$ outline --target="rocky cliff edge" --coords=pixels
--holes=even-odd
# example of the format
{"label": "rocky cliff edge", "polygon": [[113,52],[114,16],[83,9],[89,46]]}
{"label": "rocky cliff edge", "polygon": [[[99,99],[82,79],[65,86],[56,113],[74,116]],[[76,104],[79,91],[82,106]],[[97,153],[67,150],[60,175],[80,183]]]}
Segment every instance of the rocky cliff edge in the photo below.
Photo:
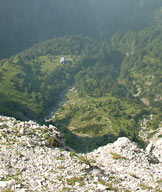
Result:
{"label": "rocky cliff edge", "polygon": [[58,132],[57,128],[51,125],[47,126],[42,126],[32,121],[21,122],[9,117],[0,116],[0,192],[24,192],[28,191],[49,192],[99,192],[113,191],[126,192],[147,192],[162,192],[162,138],[153,146],[149,152],[139,148],[135,143],[133,143],[126,138],[120,138],[115,142],[99,148],[91,153],[85,154],[78,154],[73,151],[69,147],[65,146],[63,135]]}

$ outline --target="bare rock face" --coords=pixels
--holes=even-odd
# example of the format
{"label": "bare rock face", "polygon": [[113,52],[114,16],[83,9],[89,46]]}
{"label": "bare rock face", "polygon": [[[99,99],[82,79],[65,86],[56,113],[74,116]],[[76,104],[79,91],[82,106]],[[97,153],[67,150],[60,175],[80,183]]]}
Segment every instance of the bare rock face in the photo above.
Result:
{"label": "bare rock face", "polygon": [[159,138],[157,142],[155,143],[152,153],[158,158],[161,163],[162,161],[162,138]]}
{"label": "bare rock face", "polygon": [[162,187],[158,182],[162,177],[162,165],[160,160],[161,156],[162,145],[161,141],[158,142],[152,152],[152,153],[145,152],[144,150],[139,148],[137,144],[133,143],[127,138],[122,137],[124,138],[119,138],[116,142],[107,145],[103,147],[101,147],[93,152],[89,153],[88,155],[89,159],[90,157],[96,160],[100,165],[104,167],[105,172],[111,172],[115,178],[119,181],[121,185],[125,185],[129,186],[129,190],[132,191],[142,191],[143,187],[147,191],[156,191],[155,189]]}
{"label": "bare rock face", "polygon": [[16,183],[15,180],[11,180],[7,181],[0,181],[0,189],[10,188]]}
{"label": "bare rock face", "polygon": [[[162,164],[161,160],[162,140],[160,139],[153,148],[152,153],[149,154],[128,139],[123,137],[119,139],[115,142],[99,148],[91,153],[85,154],[78,154],[73,151],[71,152],[66,150],[67,148],[64,143],[64,136],[58,132],[57,128],[51,125],[47,127],[46,125],[41,126],[33,121],[28,121],[22,122],[12,118],[0,116],[0,191],[32,192],[39,191],[45,191],[49,192],[53,191],[58,192],[64,191],[71,192],[96,192],[117,191],[124,192],[129,191],[134,192],[138,191],[143,192],[153,192],[162,190]],[[158,161],[153,160],[158,159]]]}
{"label": "bare rock face", "polygon": [[64,137],[58,132],[56,127],[51,125],[50,124],[48,128],[46,125],[41,126],[38,124],[32,121],[25,121],[23,122],[15,120],[17,119],[6,117],[0,116],[1,120],[0,123],[0,127],[1,133],[0,131],[1,140],[9,144],[13,144],[18,143],[28,147],[37,146],[64,146]]}
{"label": "bare rock face", "polygon": [[146,152],[149,153],[151,152],[153,148],[153,145],[152,140],[146,148]]}

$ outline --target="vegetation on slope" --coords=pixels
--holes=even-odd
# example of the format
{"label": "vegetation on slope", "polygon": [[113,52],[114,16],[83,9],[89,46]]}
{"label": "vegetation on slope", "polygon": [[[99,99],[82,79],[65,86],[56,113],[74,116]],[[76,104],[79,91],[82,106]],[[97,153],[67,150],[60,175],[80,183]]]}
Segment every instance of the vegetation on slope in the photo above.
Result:
{"label": "vegetation on slope", "polygon": [[[81,150],[87,146],[86,151],[90,150],[96,147],[112,141],[120,136],[127,136],[132,140],[139,141],[140,121],[143,117],[153,114],[153,119],[148,122],[148,129],[157,129],[162,119],[161,114],[162,110],[161,73],[162,63],[161,52],[162,48],[161,43],[161,28],[156,28],[146,29],[140,32],[132,32],[122,35],[117,34],[113,38],[111,44],[104,42],[99,42],[92,40],[87,37],[73,36],[68,36],[57,38],[35,45],[29,49],[13,57],[6,59],[0,61],[0,99],[0,114],[14,116],[18,118],[30,118],[42,120],[44,116],[52,106],[56,106],[59,100],[60,94],[72,85],[76,88],[68,94],[68,100],[65,105],[61,105],[59,112],[52,121],[71,139],[69,141],[76,144],[79,141],[86,141],[80,148]],[[64,64],[60,64],[59,60],[61,56],[66,56],[70,62]],[[78,144],[75,148],[79,149]]]}
{"label": "vegetation on slope", "polygon": [[121,70],[119,78],[120,83],[128,88],[132,95],[137,95],[146,105],[150,106],[154,117],[152,122],[149,122],[154,129],[156,129],[162,119],[162,60],[162,54],[161,56],[162,46],[161,44],[162,40],[162,36],[161,27],[152,28],[146,29],[137,33],[128,33],[124,35],[124,37],[117,35],[113,38],[112,44],[116,46],[125,56],[121,66]]}
{"label": "vegetation on slope", "polygon": [[[117,137],[121,136],[125,136],[129,137],[132,141],[139,141],[138,135],[139,129],[140,131],[139,121],[143,116],[148,114],[149,110],[144,105],[137,103],[128,101],[125,99],[120,99],[116,97],[109,94],[99,97],[92,97],[87,95],[79,96],[79,91],[72,89],[67,95],[67,101],[61,104],[59,109],[55,115],[53,121],[58,128],[68,137],[72,140],[74,139],[71,133],[72,133],[80,137],[78,140],[82,140],[82,142],[85,142],[85,146],[73,145],[73,143],[67,143],[74,148],[79,151],[89,151],[95,148],[108,142],[113,142]],[[67,132],[67,129],[71,131],[71,132]],[[97,138],[94,140],[91,138]]]}
{"label": "vegetation on slope", "polygon": [[[52,105],[56,104],[60,94],[64,90],[73,83],[74,76],[80,69],[87,65],[87,66],[92,64],[98,49],[98,43],[94,42],[87,38],[84,38],[77,36],[73,37],[65,37],[51,40],[34,46],[30,49],[23,52],[11,58],[0,61],[0,72],[1,76],[0,81],[0,92],[3,96],[7,102],[1,102],[1,114],[8,115],[13,115],[18,117],[15,112],[19,111],[24,112],[18,105],[12,103],[17,103],[24,107],[26,105],[26,111],[24,115],[31,118],[34,115],[29,115],[28,111],[31,111],[31,113],[37,115],[38,118],[42,117],[46,111]],[[59,60],[61,56],[66,56],[69,60],[69,62],[65,64],[60,64]]]}

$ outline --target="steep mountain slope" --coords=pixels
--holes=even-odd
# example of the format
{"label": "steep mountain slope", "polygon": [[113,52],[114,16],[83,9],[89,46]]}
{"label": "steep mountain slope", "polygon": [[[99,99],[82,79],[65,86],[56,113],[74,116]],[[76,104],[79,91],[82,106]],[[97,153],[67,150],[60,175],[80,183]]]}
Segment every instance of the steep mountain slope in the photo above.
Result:
{"label": "steep mountain slope", "polygon": [[110,0],[99,0],[101,1],[94,0],[90,0],[92,6],[95,10],[98,17],[98,23],[101,34],[103,37],[105,36],[109,38],[111,35],[117,32],[135,31],[143,29],[146,27],[156,25],[160,25],[161,23],[161,19],[162,13],[161,15],[162,1],[160,0],[155,0],[157,1],[151,0],[120,0],[116,1]]}
{"label": "steep mountain slope", "polygon": [[51,0],[43,1],[45,0],[34,1],[18,0],[14,1],[10,0],[1,0],[0,3],[0,51],[0,57],[6,57],[14,54],[25,49],[35,43],[55,37],[59,36],[68,35],[78,34],[95,36],[97,33],[96,29],[95,16],[89,4],[86,0],[79,1],[71,0],[68,1],[64,0]]}
{"label": "steep mountain slope", "polygon": [[80,1],[70,0],[49,0],[45,1],[41,0],[37,1],[15,0],[16,1],[8,0],[1,0],[0,3],[0,53],[0,58],[8,57],[20,51],[21,51],[35,43],[40,42],[55,37],[66,35],[79,35],[77,34],[86,35],[96,38],[108,38],[110,39],[113,34],[120,31],[121,32],[139,30],[145,27],[161,24],[161,18],[162,0],[120,0],[116,1],[110,0],[84,0]]}

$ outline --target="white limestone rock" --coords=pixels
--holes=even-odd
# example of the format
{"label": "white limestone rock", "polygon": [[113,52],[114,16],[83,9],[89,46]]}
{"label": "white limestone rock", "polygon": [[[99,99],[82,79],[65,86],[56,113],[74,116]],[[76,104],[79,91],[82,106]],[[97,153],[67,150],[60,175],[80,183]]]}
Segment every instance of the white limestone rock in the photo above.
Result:
{"label": "white limestone rock", "polygon": [[151,141],[148,146],[147,146],[145,151],[148,153],[150,153],[152,151],[153,147],[153,145],[152,141]]}
{"label": "white limestone rock", "polygon": [[0,181],[0,189],[3,190],[6,188],[7,189],[11,189],[12,186],[15,185],[16,181],[15,183],[15,180],[11,180],[7,181]]}
{"label": "white limestone rock", "polygon": [[152,153],[157,157],[160,162],[162,162],[162,138],[159,138],[155,144],[154,143],[154,147]]}
{"label": "white limestone rock", "polygon": [[[64,145],[64,137],[58,132],[57,128],[51,125],[48,127],[44,125],[42,126],[32,121],[21,122],[9,117],[0,116],[0,168],[0,191],[10,189],[17,192],[36,191],[53,191],[57,192],[64,191],[72,191],[82,192],[86,191],[93,192],[102,192],[111,191],[110,188],[111,188],[117,191],[129,191],[134,192],[138,191],[153,192],[157,190],[162,190],[161,182],[157,182],[162,178],[161,146],[162,140],[160,139],[155,145],[151,153],[147,153],[143,150],[138,148],[136,144],[131,142],[129,139],[122,137],[115,142],[99,148],[90,153],[84,154],[79,154],[71,155],[74,154],[66,150],[68,147]],[[52,137],[55,139],[59,147],[55,147],[48,142]],[[153,163],[155,156],[159,159],[159,163]],[[146,187],[145,191],[142,189],[142,185]],[[64,150],[60,149],[59,146],[64,147]]]}

